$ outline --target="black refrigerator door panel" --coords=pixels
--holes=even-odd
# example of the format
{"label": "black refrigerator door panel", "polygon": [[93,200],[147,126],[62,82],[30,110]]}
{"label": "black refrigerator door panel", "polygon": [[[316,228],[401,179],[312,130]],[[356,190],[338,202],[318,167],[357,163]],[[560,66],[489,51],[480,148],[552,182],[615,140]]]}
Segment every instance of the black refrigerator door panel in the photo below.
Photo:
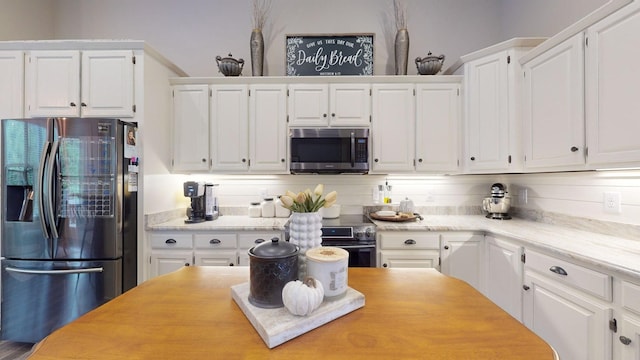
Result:
{"label": "black refrigerator door panel", "polygon": [[122,244],[122,166],[124,134],[122,125],[115,119],[68,118],[54,120],[58,136],[54,140],[54,149],[58,149],[55,153],[54,176],[57,180],[55,195],[56,220],[59,237],[53,244],[53,259],[112,259],[119,258],[123,255]]}
{"label": "black refrigerator door panel", "polygon": [[122,267],[121,260],[77,262],[73,261],[34,261],[2,260],[2,340],[36,343],[58,328],[74,320],[89,311],[114,298],[122,292]]}

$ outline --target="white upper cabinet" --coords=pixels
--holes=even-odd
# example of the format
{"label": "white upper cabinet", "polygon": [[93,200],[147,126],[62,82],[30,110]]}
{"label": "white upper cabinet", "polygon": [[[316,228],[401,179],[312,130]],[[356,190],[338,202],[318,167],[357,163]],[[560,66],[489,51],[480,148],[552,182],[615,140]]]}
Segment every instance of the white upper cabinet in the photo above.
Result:
{"label": "white upper cabinet", "polygon": [[21,51],[0,51],[0,119],[7,118],[19,118],[23,117],[24,101],[24,53]]}
{"label": "white upper cabinet", "polygon": [[250,85],[249,108],[249,122],[250,172],[286,173],[288,169],[287,158],[287,144],[288,140],[286,119],[287,115],[286,100],[286,84],[262,85]]}
{"label": "white upper cabinet", "polygon": [[25,112],[28,117],[48,116],[99,117],[105,116],[122,117],[132,117],[134,113],[133,91],[134,87],[133,52],[128,50],[114,51],[99,50],[82,52],[74,50],[46,51],[30,51],[27,56],[26,69],[26,95]]}
{"label": "white upper cabinet", "polygon": [[370,84],[331,84],[329,88],[330,93],[329,108],[329,124],[332,126],[369,126],[371,115],[371,91]]}
{"label": "white upper cabinet", "polygon": [[584,35],[580,33],[523,64],[524,85],[523,90],[523,118],[524,128],[523,135],[525,166],[526,170],[579,170],[584,168],[585,161],[584,118],[584,53],[583,49]]}
{"label": "white upper cabinet", "polygon": [[173,106],[173,171],[207,171],[209,166],[209,88],[207,84],[201,85],[195,84],[191,85],[176,85],[172,86]]}
{"label": "white upper cabinet", "polygon": [[640,142],[638,138],[640,131],[640,102],[637,97],[640,92],[640,73],[637,69],[637,62],[640,57],[640,21],[640,2],[635,1],[600,21],[587,29],[586,64],[586,127],[588,152],[587,161],[588,168],[629,167],[640,167]]}
{"label": "white upper cabinet", "polygon": [[372,84],[372,91],[372,162],[371,173],[405,172],[414,170],[415,140],[415,107],[414,84],[403,83],[395,84]]}
{"label": "white upper cabinet", "polygon": [[134,69],[133,52],[124,50],[122,51],[83,51],[81,64],[82,68],[81,89],[81,116],[86,117],[99,117],[103,116],[118,117],[132,117],[134,105]]}
{"label": "white upper cabinet", "polygon": [[212,163],[211,170],[220,172],[231,171],[247,171],[249,166],[248,120],[248,85],[211,85],[210,115],[210,147]]}
{"label": "white upper cabinet", "polygon": [[521,140],[522,134],[520,100],[521,96],[522,76],[521,67],[518,59],[533,46],[543,40],[534,39],[523,41],[509,41],[481,51],[482,56],[478,55],[464,64],[465,88],[465,122],[464,129],[465,135],[464,166],[467,173],[505,173],[522,171],[523,158]]}
{"label": "white upper cabinet", "polygon": [[302,127],[309,126],[368,126],[370,122],[371,106],[370,84],[361,83],[353,84],[335,83],[337,84],[292,84],[288,86],[289,95],[288,110],[290,126]]}
{"label": "white upper cabinet", "polygon": [[416,84],[416,143],[415,170],[421,172],[439,172],[452,173],[458,171],[460,147],[460,121],[461,107],[460,84],[456,83]]}

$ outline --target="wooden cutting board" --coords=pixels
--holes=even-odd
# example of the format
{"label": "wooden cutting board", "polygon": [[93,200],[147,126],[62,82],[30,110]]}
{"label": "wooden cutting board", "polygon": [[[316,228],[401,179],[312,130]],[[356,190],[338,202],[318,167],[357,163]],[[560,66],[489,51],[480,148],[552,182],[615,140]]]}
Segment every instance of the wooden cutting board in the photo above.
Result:
{"label": "wooden cutting board", "polygon": [[414,221],[419,217],[416,215],[406,216],[402,216],[398,214],[397,214],[393,216],[382,216],[378,215],[374,212],[369,214],[369,215],[372,219],[386,221],[399,222]]}

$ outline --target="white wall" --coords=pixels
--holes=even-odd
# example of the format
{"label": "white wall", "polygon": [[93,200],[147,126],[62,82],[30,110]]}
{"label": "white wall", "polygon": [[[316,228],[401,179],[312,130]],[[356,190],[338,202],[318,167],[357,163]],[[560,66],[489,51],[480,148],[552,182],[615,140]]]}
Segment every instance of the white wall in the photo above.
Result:
{"label": "white wall", "polygon": [[607,3],[609,0],[537,0],[533,1],[529,0],[500,0],[502,31],[503,40],[515,37],[528,36],[535,36],[550,37],[589,14],[589,13]]}
{"label": "white wall", "polygon": [[0,40],[22,40],[49,39],[53,38],[54,32],[54,19],[51,14],[54,12],[55,0],[0,0]]}
{"label": "white wall", "polygon": [[[225,56],[230,53],[247,61],[243,76],[250,76],[249,38],[251,29],[251,0],[190,0],[186,1],[164,0],[54,0],[56,4],[55,38],[123,38],[144,40],[183,69],[191,76],[219,76],[215,61],[217,55]],[[264,30],[265,42],[265,73],[272,76],[283,75],[285,67],[285,35],[304,33],[374,33],[374,75],[393,74],[392,39],[395,33],[391,20],[391,0],[327,0],[321,1],[273,0],[271,15]],[[408,11],[408,27],[410,34],[409,74],[417,74],[413,59],[424,56],[429,52],[446,55],[445,68],[460,56],[500,41],[499,0],[465,0],[449,1],[427,0],[406,0]]]}

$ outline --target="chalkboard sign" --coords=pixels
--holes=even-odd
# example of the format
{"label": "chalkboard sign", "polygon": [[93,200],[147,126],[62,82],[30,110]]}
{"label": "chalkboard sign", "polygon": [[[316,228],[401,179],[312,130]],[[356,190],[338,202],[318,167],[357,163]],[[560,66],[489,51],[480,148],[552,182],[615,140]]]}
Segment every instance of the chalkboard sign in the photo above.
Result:
{"label": "chalkboard sign", "polygon": [[286,35],[286,72],[287,76],[327,76],[350,75],[373,75],[373,34],[344,34],[340,35]]}

